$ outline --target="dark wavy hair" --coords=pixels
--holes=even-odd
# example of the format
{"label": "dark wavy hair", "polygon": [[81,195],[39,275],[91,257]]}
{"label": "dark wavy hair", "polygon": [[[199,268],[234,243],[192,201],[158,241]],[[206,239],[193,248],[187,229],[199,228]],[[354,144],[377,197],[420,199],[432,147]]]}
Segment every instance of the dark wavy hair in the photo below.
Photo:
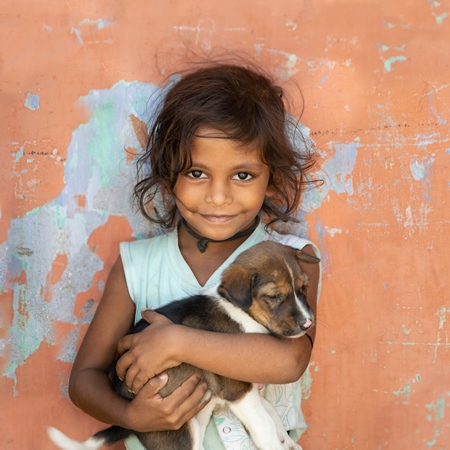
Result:
{"label": "dark wavy hair", "polygon": [[[270,167],[269,185],[276,195],[265,199],[261,209],[267,214],[270,224],[279,220],[287,221],[298,206],[303,186],[307,183],[305,173],[314,163],[307,147],[301,153],[295,150],[288,133],[297,132],[302,137],[298,121],[291,119],[286,110],[283,90],[272,81],[261,69],[245,67],[241,65],[215,63],[183,75],[168,91],[151,126],[147,148],[138,161],[138,181],[133,190],[141,211],[146,218],[165,227],[173,226],[177,212],[173,191],[179,173],[189,170],[191,163],[190,149],[194,138],[200,127],[215,129],[242,145],[255,145],[261,150],[261,160]],[[158,193],[162,194],[163,205],[161,209],[153,203],[153,209],[148,208]]]}

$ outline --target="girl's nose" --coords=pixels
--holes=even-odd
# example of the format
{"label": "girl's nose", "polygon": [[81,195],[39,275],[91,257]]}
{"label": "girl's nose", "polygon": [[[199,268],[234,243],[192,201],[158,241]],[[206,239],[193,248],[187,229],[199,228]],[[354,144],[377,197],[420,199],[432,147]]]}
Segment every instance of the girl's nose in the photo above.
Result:
{"label": "girl's nose", "polygon": [[210,184],[206,193],[205,200],[208,203],[212,204],[216,206],[221,206],[229,204],[232,202],[232,196],[230,191],[226,184],[227,183],[216,182]]}

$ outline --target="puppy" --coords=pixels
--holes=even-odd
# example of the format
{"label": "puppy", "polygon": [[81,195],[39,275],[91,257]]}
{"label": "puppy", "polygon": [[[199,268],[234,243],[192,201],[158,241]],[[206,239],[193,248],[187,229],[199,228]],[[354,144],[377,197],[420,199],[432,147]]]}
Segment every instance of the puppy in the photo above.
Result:
{"label": "puppy", "polygon": [[[170,303],[155,310],[176,323],[195,328],[224,333],[268,333],[281,338],[298,338],[313,326],[314,317],[305,297],[308,279],[298,262],[319,263],[318,259],[294,248],[265,240],[243,252],[223,273],[220,284],[211,295],[198,295]],[[258,394],[257,386],[251,383],[234,380],[202,370],[187,364],[182,364],[167,371],[168,381],[159,394],[164,397],[171,393],[194,373],[198,373],[201,380],[206,382],[212,395],[210,403],[192,419],[178,430],[142,433],[113,426],[99,432],[83,443],[74,442],[52,427],[48,430],[51,438],[63,450],[99,449],[103,445],[111,445],[134,433],[147,450],[201,450],[206,427],[215,407],[228,407],[241,420],[258,450],[301,450],[300,446],[289,437],[272,405]],[[113,380],[114,390],[122,397],[132,400],[134,396],[118,378],[114,367]],[[132,333],[141,331],[149,324],[141,319],[130,332]]]}

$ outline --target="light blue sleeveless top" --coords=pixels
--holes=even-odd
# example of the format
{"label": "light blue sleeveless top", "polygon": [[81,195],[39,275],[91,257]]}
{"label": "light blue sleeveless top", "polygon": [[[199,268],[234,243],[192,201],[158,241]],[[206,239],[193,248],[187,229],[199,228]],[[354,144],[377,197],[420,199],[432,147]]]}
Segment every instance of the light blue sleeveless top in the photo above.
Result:
{"label": "light blue sleeveless top", "polygon": [[[178,246],[178,235],[176,227],[172,232],[149,239],[120,243],[120,251],[129,293],[136,306],[135,322],[141,319],[141,309],[163,305],[171,301],[202,293],[218,284],[223,270],[243,251],[263,240],[270,240],[301,249],[307,245],[311,245],[319,258],[319,251],[310,241],[291,235],[282,235],[267,228],[261,223],[242,245],[224,262],[203,286],[199,284],[187,263],[182,256]],[[296,441],[307,427],[300,408],[301,398],[300,382],[282,385],[267,385],[260,393],[271,402],[280,416],[286,429]],[[214,415],[208,426],[204,443],[205,450],[238,450],[255,448],[239,420],[229,410]],[[134,435],[125,441],[126,449],[131,450],[143,450],[142,446]]]}

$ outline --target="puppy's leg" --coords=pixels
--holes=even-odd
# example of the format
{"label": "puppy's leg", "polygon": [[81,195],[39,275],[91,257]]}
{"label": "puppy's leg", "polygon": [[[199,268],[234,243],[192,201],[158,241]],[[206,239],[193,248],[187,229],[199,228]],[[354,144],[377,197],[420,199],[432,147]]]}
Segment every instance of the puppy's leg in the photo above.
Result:
{"label": "puppy's leg", "polygon": [[192,440],[192,447],[188,450],[203,450],[201,434],[200,427],[198,422],[197,417],[195,417],[190,420],[189,420],[187,424]]}
{"label": "puppy's leg", "polygon": [[260,398],[263,405],[266,410],[269,414],[273,421],[276,427],[279,440],[283,445],[284,450],[302,450],[301,446],[290,438],[290,437],[285,429],[281,420],[279,416],[273,406],[268,400],[261,396]]}
{"label": "puppy's leg", "polygon": [[197,441],[194,441],[195,444],[194,447],[195,450],[203,450],[203,442],[206,430],[212,415],[214,409],[220,401],[213,398],[195,417],[198,423],[199,434],[198,435],[198,441],[199,443],[197,447]]}
{"label": "puppy's leg", "polygon": [[[272,418],[262,403],[261,398],[255,385],[252,390],[241,399],[235,402],[230,403],[229,406],[232,411],[241,421],[244,426],[248,431],[256,447],[260,450],[282,450],[291,449],[290,447],[285,447],[278,436],[277,428]],[[297,450],[293,446],[292,450]]]}

